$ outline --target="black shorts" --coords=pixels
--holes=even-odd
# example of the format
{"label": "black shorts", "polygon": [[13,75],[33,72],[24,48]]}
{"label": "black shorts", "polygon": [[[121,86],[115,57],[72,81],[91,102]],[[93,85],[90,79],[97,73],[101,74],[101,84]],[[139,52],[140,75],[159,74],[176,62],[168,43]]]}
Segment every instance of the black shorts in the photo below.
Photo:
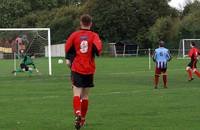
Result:
{"label": "black shorts", "polygon": [[21,65],[20,63],[20,68],[22,69],[26,69],[24,70],[27,71],[29,70],[29,67],[22,63]]}
{"label": "black shorts", "polygon": [[188,68],[189,67],[192,69],[197,68],[196,63],[197,65],[197,60],[190,60],[192,61],[188,64]]}
{"label": "black shorts", "polygon": [[90,74],[86,75],[71,71],[73,72],[71,72],[72,76],[71,74],[72,78],[72,84],[77,87],[80,88],[87,88],[94,87],[93,78],[93,74]]}

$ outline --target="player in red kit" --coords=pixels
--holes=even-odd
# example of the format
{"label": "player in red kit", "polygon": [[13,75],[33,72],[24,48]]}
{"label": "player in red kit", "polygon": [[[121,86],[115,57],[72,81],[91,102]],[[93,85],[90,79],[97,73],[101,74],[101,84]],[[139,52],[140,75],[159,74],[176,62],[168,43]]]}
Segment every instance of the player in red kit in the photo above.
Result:
{"label": "player in red kit", "polygon": [[189,54],[188,54],[191,59],[191,60],[187,67],[186,68],[187,73],[188,71],[189,76],[188,81],[192,81],[194,79],[192,75],[192,70],[200,79],[200,74],[198,70],[197,69],[196,63],[197,65],[199,51],[198,50],[195,46],[195,43],[193,42],[192,41],[190,45],[191,49],[189,50]]}
{"label": "player in red kit", "polygon": [[93,76],[95,72],[95,60],[94,62],[95,55],[100,56],[102,48],[102,43],[98,35],[90,30],[90,29],[92,25],[92,19],[90,15],[85,14],[81,16],[80,21],[80,30],[75,32],[71,34],[67,40],[65,45],[66,59],[66,63],[71,69],[71,74],[73,90],[73,106],[75,117],[75,128],[78,130],[85,124],[85,120],[86,114],[88,110],[88,99],[89,89],[94,86],[93,80]]}

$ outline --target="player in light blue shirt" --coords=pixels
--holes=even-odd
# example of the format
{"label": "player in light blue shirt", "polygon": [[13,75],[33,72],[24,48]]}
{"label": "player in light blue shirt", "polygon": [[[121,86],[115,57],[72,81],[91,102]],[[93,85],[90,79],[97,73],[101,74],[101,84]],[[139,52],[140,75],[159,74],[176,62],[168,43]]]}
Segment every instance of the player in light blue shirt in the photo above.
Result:
{"label": "player in light blue shirt", "polygon": [[156,65],[155,68],[155,79],[154,81],[155,85],[155,89],[157,89],[159,78],[160,74],[164,75],[163,76],[164,88],[167,88],[167,62],[171,60],[171,56],[169,51],[168,49],[164,47],[164,41],[160,41],[159,44],[159,48],[155,49],[154,56],[153,54],[153,59]]}

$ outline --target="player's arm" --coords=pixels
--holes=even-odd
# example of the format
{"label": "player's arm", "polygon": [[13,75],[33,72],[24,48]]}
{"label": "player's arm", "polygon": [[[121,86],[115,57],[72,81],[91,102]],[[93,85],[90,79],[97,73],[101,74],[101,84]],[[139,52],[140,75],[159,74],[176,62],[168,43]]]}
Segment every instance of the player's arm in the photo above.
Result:
{"label": "player's arm", "polygon": [[70,67],[71,67],[71,65],[75,56],[75,50],[73,46],[74,34],[75,33],[71,34],[67,40],[65,45],[65,49],[66,57],[65,56],[66,60],[66,64]]}
{"label": "player's arm", "polygon": [[198,54],[196,55],[198,55],[197,57],[198,61],[200,58],[200,50],[198,50]]}
{"label": "player's arm", "polygon": [[169,62],[172,58],[172,56],[169,50],[167,52],[167,56]]}
{"label": "player's arm", "polygon": [[156,58],[157,54],[155,50],[154,53],[152,57],[153,61],[156,62]]}
{"label": "player's arm", "polygon": [[188,55],[191,59],[193,56],[193,49],[190,49],[188,53]]}
{"label": "player's arm", "polygon": [[99,37],[98,34],[94,34],[93,45],[92,52],[94,57],[96,54],[96,56],[100,56],[102,51],[102,42]]}
{"label": "player's arm", "polygon": [[199,59],[199,50],[195,48],[194,51],[194,59],[200,60]]}

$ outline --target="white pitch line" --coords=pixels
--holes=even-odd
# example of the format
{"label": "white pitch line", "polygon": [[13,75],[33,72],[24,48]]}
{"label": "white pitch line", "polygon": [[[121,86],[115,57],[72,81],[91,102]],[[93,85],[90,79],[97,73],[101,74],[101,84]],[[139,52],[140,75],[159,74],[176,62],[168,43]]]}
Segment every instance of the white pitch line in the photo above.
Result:
{"label": "white pitch line", "polygon": [[[15,98],[1,99],[0,102],[7,102],[8,100],[17,101],[25,101],[29,100],[27,101],[32,100],[32,101],[35,100],[39,100],[54,99],[64,97],[66,96],[53,95],[55,96],[49,96],[35,97],[27,97],[23,98],[21,97]],[[92,94],[90,95],[93,96],[98,96],[113,95],[128,94],[129,94],[135,93],[142,92],[141,90],[137,90],[135,91],[131,91],[121,92],[117,91],[104,93]]]}
{"label": "white pitch line", "polygon": [[[105,75],[107,74],[108,75],[121,75],[132,74],[144,72],[144,73],[148,72],[146,73],[150,72],[154,72],[156,70],[149,70],[151,71],[147,70],[142,70],[140,71],[126,72],[110,73],[111,72],[107,73],[97,73],[97,75],[102,75],[100,74]],[[176,69],[170,70],[170,69],[166,71],[170,71],[170,72],[175,70],[176,71],[180,71],[180,70],[184,71],[186,69]]]}
{"label": "white pitch line", "polygon": [[[110,72],[98,73],[98,72],[94,75],[124,75],[129,74],[142,73],[140,72],[145,73],[153,72],[156,70],[153,69],[151,70],[143,70],[128,72]],[[174,71],[180,71],[180,70],[184,72],[185,72],[185,68],[180,68],[182,69],[178,68],[180,69],[169,69],[166,71],[171,71],[169,72]],[[60,75],[56,75],[56,77],[70,76],[70,74],[62,74]],[[0,75],[1,79],[2,78],[10,77],[11,75],[10,76],[8,75],[4,76]],[[25,76],[21,77],[23,76],[17,78],[26,78],[26,77],[30,78],[32,77]],[[34,78],[38,76],[36,75],[33,75]],[[41,75],[37,77],[39,77],[39,78],[43,77]],[[48,79],[50,78],[46,77],[47,80],[50,80]],[[55,78],[51,78],[49,79],[53,79]],[[71,72],[66,72],[69,73]]]}
{"label": "white pitch line", "polygon": [[[153,88],[151,89],[136,90],[132,91],[117,91],[102,93],[96,93],[96,94],[94,93],[89,96],[93,96],[91,97],[96,96],[102,96],[117,95],[130,94],[151,92],[158,91],[158,92],[162,91],[162,93],[166,93],[173,92],[175,90],[188,91],[188,88],[186,87],[182,88],[175,88],[177,89],[172,88],[166,89],[168,90],[162,89],[158,89],[154,90]],[[15,98],[1,99],[0,102],[7,102],[8,100],[19,101],[28,101],[33,100],[31,101],[36,100],[41,100],[54,99],[63,97],[62,98],[66,97],[67,96],[53,95],[55,96],[51,96],[35,97],[28,97],[24,98],[18,97],[20,98]],[[200,91],[200,88],[189,88],[190,91],[192,89],[196,91]]]}
{"label": "white pitch line", "polygon": [[50,99],[62,97],[63,96],[45,96],[41,97],[29,97],[21,98],[23,97],[15,98],[9,98],[2,100],[1,98],[0,102],[2,102],[6,101],[7,102],[9,100],[16,101],[20,101],[33,100],[41,100]]}
{"label": "white pitch line", "polygon": [[91,96],[101,96],[112,95],[116,95],[127,94],[131,94],[136,93],[143,92],[143,90],[137,90],[133,91],[120,91],[122,92],[118,91],[111,92],[103,93],[91,94]]}

